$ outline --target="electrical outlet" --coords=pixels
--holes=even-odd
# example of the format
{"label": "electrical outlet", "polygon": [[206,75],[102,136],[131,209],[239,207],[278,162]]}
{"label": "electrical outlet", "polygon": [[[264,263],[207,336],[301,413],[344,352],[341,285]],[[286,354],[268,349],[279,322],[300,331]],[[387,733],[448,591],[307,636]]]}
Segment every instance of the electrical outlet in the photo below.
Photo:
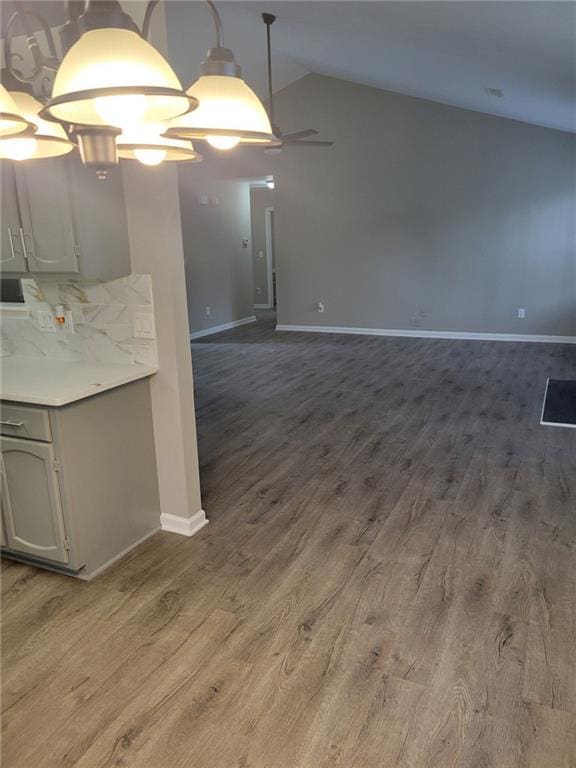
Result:
{"label": "electrical outlet", "polygon": [[43,332],[56,332],[56,327],[52,313],[49,311],[44,310],[40,310],[36,312],[36,317],[39,330]]}
{"label": "electrical outlet", "polygon": [[518,308],[517,317],[520,319],[525,319],[526,317],[526,309],[524,308]]}
{"label": "electrical outlet", "polygon": [[257,295],[261,295],[262,293],[262,289],[260,287],[256,287],[256,293]]}
{"label": "electrical outlet", "polygon": [[150,339],[156,339],[154,316],[152,314],[144,313],[134,312],[132,317],[133,331],[133,338]]}
{"label": "electrical outlet", "polygon": [[409,320],[409,326],[413,328],[420,328],[422,325],[422,318],[419,316],[411,316]]}
{"label": "electrical outlet", "polygon": [[210,316],[211,314],[211,308],[210,306],[206,306],[205,308],[205,312],[206,316]]}
{"label": "electrical outlet", "polygon": [[318,302],[316,306],[317,306],[317,311],[320,313],[324,313],[325,311],[325,307],[324,303],[320,302]]}
{"label": "electrical outlet", "polygon": [[243,249],[247,249],[249,245],[249,240],[247,239],[243,239],[242,242],[242,247]]}

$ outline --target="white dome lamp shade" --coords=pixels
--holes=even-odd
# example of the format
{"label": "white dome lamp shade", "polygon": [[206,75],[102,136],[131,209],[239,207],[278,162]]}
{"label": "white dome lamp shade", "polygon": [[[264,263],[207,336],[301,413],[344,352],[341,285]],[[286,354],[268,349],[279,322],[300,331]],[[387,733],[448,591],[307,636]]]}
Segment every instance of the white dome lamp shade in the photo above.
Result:
{"label": "white dome lamp shade", "polygon": [[186,91],[189,97],[199,102],[199,107],[193,112],[172,120],[166,136],[176,138],[204,140],[219,149],[230,149],[239,144],[276,144],[277,140],[272,131],[272,127],[266,110],[258,97],[242,78],[241,68],[237,63],[231,50],[223,47],[222,27],[220,17],[212,2],[207,2],[215,21],[217,36],[217,47],[210,49],[200,68],[200,78]]}
{"label": "white dome lamp shade", "polygon": [[34,133],[36,129],[33,123],[28,120],[19,110],[14,100],[6,88],[0,84],[0,138],[5,138],[20,135],[30,135]]}
{"label": "white dome lamp shade", "polygon": [[195,101],[184,93],[177,76],[163,56],[141,36],[137,27],[129,16],[124,13],[117,2],[105,2],[92,0],[78,20],[81,37],[67,52],[56,74],[51,97],[43,111],[42,117],[75,125],[92,126],[112,126],[123,129],[142,123],[164,121],[186,113],[196,105]]}
{"label": "white dome lamp shade", "polygon": [[141,129],[132,133],[128,132],[124,133],[117,138],[118,157],[122,159],[137,160],[148,166],[156,166],[164,162],[201,162],[203,158],[195,150],[190,141],[164,138],[161,134],[166,130],[165,126],[154,126]]}
{"label": "white dome lamp shade", "polygon": [[50,158],[66,155],[76,147],[68,138],[63,128],[58,124],[46,121],[37,116],[43,105],[31,95],[25,92],[15,91],[10,93],[20,113],[37,128],[33,135],[18,136],[6,138],[0,137],[0,157],[15,160]]}
{"label": "white dome lamp shade", "polygon": [[[114,139],[120,132],[134,129],[139,125],[162,122],[186,113],[197,106],[196,100],[184,92],[177,76],[163,56],[139,34],[138,29],[130,17],[122,11],[117,2],[90,0],[85,13],[77,20],[82,36],[67,52],[56,74],[50,99],[40,114],[41,118],[71,125],[79,140],[83,163],[98,166],[104,156],[106,165],[117,162]],[[106,158],[106,147],[112,153]]]}

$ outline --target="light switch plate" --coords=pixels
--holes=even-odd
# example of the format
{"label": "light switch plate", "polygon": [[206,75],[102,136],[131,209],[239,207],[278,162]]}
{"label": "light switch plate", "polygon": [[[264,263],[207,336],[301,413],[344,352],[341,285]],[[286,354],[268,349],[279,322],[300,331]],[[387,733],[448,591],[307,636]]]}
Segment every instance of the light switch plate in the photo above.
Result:
{"label": "light switch plate", "polygon": [[46,310],[37,310],[36,315],[39,330],[43,332],[49,332],[54,333],[57,331],[53,316],[51,312]]}
{"label": "light switch plate", "polygon": [[155,339],[156,337],[154,317],[153,314],[134,312],[132,317],[133,333],[133,338],[150,339]]}

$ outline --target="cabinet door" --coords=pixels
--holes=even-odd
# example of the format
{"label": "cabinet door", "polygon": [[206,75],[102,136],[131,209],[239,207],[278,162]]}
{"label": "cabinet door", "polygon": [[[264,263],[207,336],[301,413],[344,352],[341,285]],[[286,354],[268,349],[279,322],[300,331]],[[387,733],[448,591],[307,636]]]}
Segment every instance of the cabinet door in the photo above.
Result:
{"label": "cabinet door", "polygon": [[1,236],[0,269],[1,273],[18,272],[25,272],[27,268],[20,233],[21,224],[17,196],[16,185],[13,166],[9,161],[3,160],[0,164],[1,188]]}
{"label": "cabinet door", "polygon": [[65,162],[60,158],[52,160],[46,159],[22,164],[16,170],[16,177],[23,232],[29,271],[33,273],[41,272],[78,273],[78,263],[69,186]]}
{"label": "cabinet door", "polygon": [[92,280],[110,280],[130,274],[130,255],[128,230],[122,171],[120,167],[108,169],[106,179],[99,179],[93,169],[83,166],[79,157],[75,153],[66,160],[72,195],[72,208],[79,252],[80,272],[84,278]]}
{"label": "cabinet door", "polygon": [[11,550],[66,564],[69,559],[53,445],[3,437],[1,441],[2,509],[6,530],[7,547]]}

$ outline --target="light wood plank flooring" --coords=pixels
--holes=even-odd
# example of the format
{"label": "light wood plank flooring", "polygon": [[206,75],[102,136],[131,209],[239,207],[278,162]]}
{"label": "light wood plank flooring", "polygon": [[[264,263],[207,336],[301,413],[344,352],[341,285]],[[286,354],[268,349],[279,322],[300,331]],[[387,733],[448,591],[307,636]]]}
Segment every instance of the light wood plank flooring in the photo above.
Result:
{"label": "light wood plank flooring", "polygon": [[546,377],[576,378],[576,348],[569,346],[274,333],[270,316],[256,324],[193,344],[204,503],[212,523],[191,539],[159,533],[110,571],[88,584],[13,563],[3,563],[3,767],[15,768],[576,768],[576,430],[538,426]]}

